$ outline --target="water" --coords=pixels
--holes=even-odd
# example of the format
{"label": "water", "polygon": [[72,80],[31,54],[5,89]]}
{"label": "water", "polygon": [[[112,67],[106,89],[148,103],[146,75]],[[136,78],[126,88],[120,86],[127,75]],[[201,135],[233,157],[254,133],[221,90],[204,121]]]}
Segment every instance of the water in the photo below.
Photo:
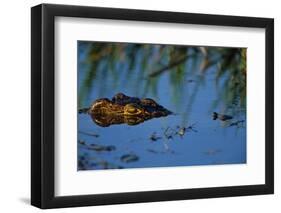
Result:
{"label": "water", "polygon": [[[131,126],[126,124],[114,125],[107,127],[101,127],[94,123],[88,114],[78,114],[78,170],[160,167],[230,164],[237,164],[246,163],[246,116],[245,109],[238,104],[227,105],[222,102],[214,104],[218,99],[220,92],[219,88],[227,81],[227,76],[223,77],[219,86],[215,81],[216,66],[211,66],[203,77],[193,70],[200,69],[196,64],[192,69],[191,61],[184,66],[185,74],[173,81],[172,70],[165,71],[156,79],[149,79],[144,77],[142,69],[138,66],[133,68],[129,73],[124,71],[129,66],[125,63],[117,67],[118,77],[100,66],[101,71],[97,72],[94,79],[88,87],[87,94],[80,104],[82,108],[88,106],[98,98],[112,98],[116,93],[121,92],[127,95],[142,98],[151,98],[167,109],[175,113],[166,117],[154,118],[137,125]],[[84,83],[89,67],[83,63],[88,53],[87,48],[81,45],[78,53],[79,65],[78,69],[79,93]],[[221,113],[230,113],[234,118],[228,121],[213,120],[212,115],[214,111]]]}

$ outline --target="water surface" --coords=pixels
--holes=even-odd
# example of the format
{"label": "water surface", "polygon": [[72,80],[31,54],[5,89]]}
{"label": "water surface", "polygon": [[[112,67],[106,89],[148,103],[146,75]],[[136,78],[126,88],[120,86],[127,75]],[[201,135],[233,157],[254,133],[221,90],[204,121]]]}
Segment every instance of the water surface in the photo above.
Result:
{"label": "water surface", "polygon": [[[218,81],[218,66],[220,61],[202,71],[202,65],[207,58],[201,53],[197,55],[195,59],[186,61],[182,64],[180,69],[176,66],[166,70],[155,77],[148,75],[155,70],[162,70],[153,68],[153,64],[162,60],[171,60],[167,55],[163,54],[161,60],[157,56],[158,45],[150,49],[151,54],[143,66],[143,59],[146,52],[144,47],[133,54],[134,62],[132,66],[126,51],[121,55],[115,56],[112,67],[109,69],[107,64],[108,58],[99,61],[99,65],[95,64],[96,59],[93,55],[93,48],[97,42],[78,42],[78,87],[79,108],[87,107],[98,98],[112,98],[116,93],[121,92],[127,95],[142,98],[152,98],[167,109],[175,113],[166,117],[154,118],[137,125],[131,126],[126,124],[114,125],[107,127],[101,127],[94,123],[88,114],[78,114],[78,170],[161,167],[230,164],[237,164],[246,163],[246,107],[241,103],[241,99],[245,97],[231,95],[232,91],[226,91],[230,76],[227,72],[222,74]],[[212,112],[216,112],[233,116],[233,119],[227,121],[213,120]],[[210,57],[216,58],[216,54],[214,50]],[[95,69],[94,73],[91,69]]]}

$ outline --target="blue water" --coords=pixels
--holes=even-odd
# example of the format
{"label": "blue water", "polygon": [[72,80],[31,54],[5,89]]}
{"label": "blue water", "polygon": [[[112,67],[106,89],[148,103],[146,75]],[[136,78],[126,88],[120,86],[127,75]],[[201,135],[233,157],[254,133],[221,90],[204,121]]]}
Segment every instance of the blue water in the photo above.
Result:
{"label": "blue water", "polygon": [[[131,75],[122,71],[121,65],[118,78],[105,70],[98,73],[90,87],[88,95],[82,102],[82,106],[87,107],[98,98],[112,98],[116,93],[121,92],[129,96],[135,96],[141,98],[150,98],[176,114],[152,119],[138,125],[130,126],[126,124],[114,125],[107,127],[101,127],[94,123],[88,114],[78,114],[78,170],[110,169],[121,168],[136,168],[182,166],[207,165],[230,164],[237,164],[246,163],[246,114],[244,109],[234,105],[230,111],[222,104],[213,105],[219,96],[219,85],[215,85],[215,66],[209,68],[204,80],[200,75],[192,74],[180,80],[176,86],[171,86],[170,70],[163,73],[157,80],[157,84],[146,89],[145,85],[152,83],[143,77],[141,68],[135,68]],[[87,66],[82,63],[87,54],[82,47],[79,51],[78,82],[80,87],[85,77]],[[233,119],[229,121],[212,120],[212,115],[214,111],[222,113],[227,112],[232,112]],[[88,149],[92,144],[115,147],[111,150],[96,150]],[[182,127],[188,128],[181,137],[178,133]],[[125,155],[133,156],[132,160],[124,161],[122,160]],[[196,73],[191,71],[188,63],[185,72]],[[244,120],[238,125],[230,125],[235,122]],[[198,69],[197,65],[192,69]],[[152,140],[153,136],[157,140]]]}

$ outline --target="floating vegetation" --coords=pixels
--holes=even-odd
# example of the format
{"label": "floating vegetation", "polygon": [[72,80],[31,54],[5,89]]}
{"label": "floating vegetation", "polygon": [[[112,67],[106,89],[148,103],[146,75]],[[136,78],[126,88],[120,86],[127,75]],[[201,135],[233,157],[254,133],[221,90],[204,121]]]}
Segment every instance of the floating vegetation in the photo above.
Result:
{"label": "floating vegetation", "polygon": [[239,128],[239,127],[243,127],[244,125],[245,120],[238,120],[238,121],[230,123],[229,126],[230,127],[231,127],[235,126]]}
{"label": "floating vegetation", "polygon": [[175,128],[169,127],[168,127],[165,129],[163,135],[164,133],[165,138],[169,140],[169,139],[173,139],[176,135],[178,135],[182,138],[186,133],[191,131],[193,132],[197,132],[197,130],[195,128],[195,124],[191,124],[193,125],[183,126],[179,126],[178,124]]}
{"label": "floating vegetation", "polygon": [[179,127],[179,131],[178,129],[177,134],[181,137],[183,137],[187,129],[186,127]]}
{"label": "floating vegetation", "polygon": [[112,145],[108,145],[92,144],[88,144],[84,141],[80,140],[78,140],[78,143],[83,146],[88,150],[93,150],[98,152],[107,151],[112,151],[116,150],[116,147]]}
{"label": "floating vegetation", "polygon": [[122,155],[120,158],[121,161],[125,163],[127,163],[134,162],[139,160],[139,157],[137,155],[133,154],[124,154],[126,155]]}
{"label": "floating vegetation", "polygon": [[90,144],[90,146],[88,146],[89,151],[90,150],[99,151],[97,152],[104,151],[112,151],[116,150],[116,147],[111,145],[108,146],[95,144]]}
{"label": "floating vegetation", "polygon": [[94,157],[89,157],[86,152],[84,155],[78,157],[78,166],[79,170],[99,169],[122,169],[123,167],[119,165],[117,165],[106,160],[100,158]]}
{"label": "floating vegetation", "polygon": [[145,150],[148,152],[154,154],[167,154],[168,153],[175,154],[175,152],[174,151],[169,149],[164,151],[160,151],[159,149],[159,151],[157,150],[148,148],[148,149]]}
{"label": "floating vegetation", "polygon": [[78,110],[79,115],[80,114],[84,114],[88,113],[89,108],[82,108]]}
{"label": "floating vegetation", "polygon": [[217,120],[218,119],[224,122],[227,122],[225,126],[224,124],[225,127],[232,127],[236,126],[238,128],[244,127],[244,124],[245,120],[243,119],[244,120],[239,120],[231,122],[229,121],[233,119],[233,116],[221,114],[214,112],[213,115],[213,120]]}
{"label": "floating vegetation", "polygon": [[82,131],[77,131],[81,134],[82,134],[90,136],[97,137],[95,138],[99,137],[99,134],[91,133],[86,132]]}
{"label": "floating vegetation", "polygon": [[190,124],[187,128],[186,127],[187,131],[198,132],[195,128],[195,123],[191,125]]}
{"label": "floating vegetation", "polygon": [[213,120],[217,120],[218,119],[222,121],[225,121],[233,119],[233,116],[228,115],[220,114],[216,112],[213,112]]}
{"label": "floating vegetation", "polygon": [[167,127],[164,132],[164,134],[165,138],[169,140],[169,139],[173,139],[173,136],[176,135],[176,131],[172,128],[171,127]]}
{"label": "floating vegetation", "polygon": [[195,124],[193,124],[186,127],[184,126],[180,127],[182,126],[177,126],[176,129],[177,129],[176,134],[180,136],[181,137],[183,137],[184,136],[186,132],[190,131],[194,132],[198,132],[197,131],[195,128]]}
{"label": "floating vegetation", "polygon": [[149,139],[152,141],[156,141],[160,139],[162,139],[162,137],[158,136],[157,136],[156,132],[154,132],[150,135]]}
{"label": "floating vegetation", "polygon": [[79,140],[78,139],[78,143],[81,145],[87,145],[85,141]]}
{"label": "floating vegetation", "polygon": [[151,153],[156,154],[160,153],[160,152],[153,149],[147,149],[145,150]]}
{"label": "floating vegetation", "polygon": [[104,169],[123,169],[124,167],[110,163],[110,162],[103,160],[101,161],[99,161],[95,164],[98,166],[103,168]]}

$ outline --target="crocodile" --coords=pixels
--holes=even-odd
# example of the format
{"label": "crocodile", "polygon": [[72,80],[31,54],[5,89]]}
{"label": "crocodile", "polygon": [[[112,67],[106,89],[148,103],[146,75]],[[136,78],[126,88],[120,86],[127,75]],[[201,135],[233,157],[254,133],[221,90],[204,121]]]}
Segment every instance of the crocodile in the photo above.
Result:
{"label": "crocodile", "polygon": [[118,93],[113,96],[111,100],[107,98],[102,98],[95,100],[89,108],[81,109],[78,111],[81,113],[88,113],[96,124],[103,127],[107,127],[114,124],[121,124],[136,125],[141,123],[147,120],[154,118],[164,117],[173,113],[160,105],[154,100],[149,98],[145,98],[141,99],[136,97],[131,97],[126,95],[122,93]]}

